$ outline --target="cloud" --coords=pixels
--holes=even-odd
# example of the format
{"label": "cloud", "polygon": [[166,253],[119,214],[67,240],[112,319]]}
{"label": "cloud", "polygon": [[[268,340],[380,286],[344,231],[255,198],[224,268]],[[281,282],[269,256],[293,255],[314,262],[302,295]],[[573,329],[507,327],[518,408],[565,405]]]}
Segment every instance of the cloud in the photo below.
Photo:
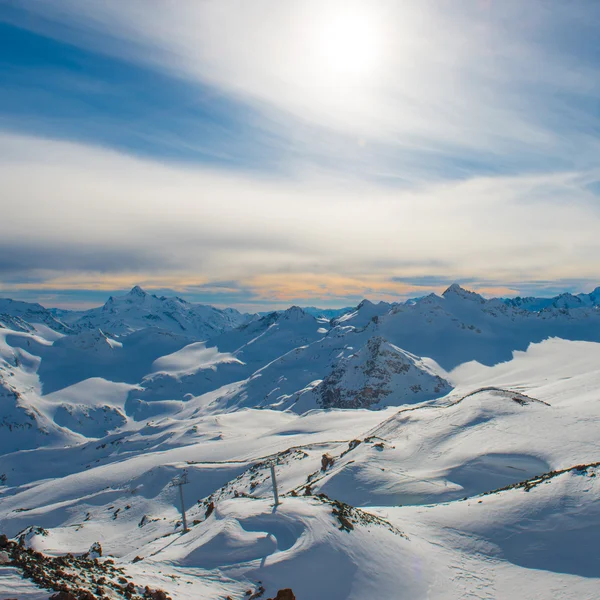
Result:
{"label": "cloud", "polygon": [[589,173],[571,172],[513,177],[475,177],[464,181],[435,183],[402,190],[367,182],[345,182],[320,178],[297,181],[227,173],[203,168],[166,165],[84,145],[5,134],[0,136],[0,195],[4,200],[2,212],[0,277],[4,289],[25,285],[61,289],[90,287],[116,289],[140,282],[179,290],[225,280],[227,287],[245,289],[258,300],[329,297],[411,295],[416,291],[435,286],[436,278],[482,282],[480,287],[515,285],[519,281],[574,279],[588,280],[597,277],[600,219],[597,198],[588,190]]}
{"label": "cloud", "polygon": [[[468,176],[476,169],[538,172],[545,169],[589,169],[600,152],[598,137],[590,134],[599,124],[595,101],[600,93],[600,73],[589,55],[600,13],[593,4],[510,0],[500,3],[474,1],[457,3],[422,0],[401,3],[390,0],[347,0],[288,2],[261,0],[180,1],[175,5],[157,0],[138,0],[83,3],[73,0],[30,4],[26,12],[13,7],[5,18],[47,35],[212,87],[217,95],[239,100],[256,109],[247,114],[247,128],[268,133],[261,143],[299,147],[299,154],[334,156],[367,162],[374,173],[400,180],[413,174],[439,173],[440,165],[451,171],[451,178]],[[326,34],[335,35],[335,24],[353,13],[376,31],[381,56],[362,77],[344,77],[331,67],[319,40]],[[360,150],[366,145],[374,154]]]}
{"label": "cloud", "polygon": [[[137,283],[239,302],[284,302],[325,297],[343,302],[366,296],[389,299],[440,289],[457,280],[482,290],[549,291],[562,283],[575,290],[597,277],[600,177],[597,99],[600,94],[600,73],[593,51],[600,13],[593,3],[525,2],[347,0],[289,2],[228,0],[167,3],[157,0],[56,1],[3,6],[1,20],[55,39],[64,46],[53,71],[20,70],[6,91],[12,108],[33,107],[32,113],[0,115],[0,128],[32,134],[0,133],[0,290],[118,290]],[[357,14],[377,36],[376,59],[365,68],[327,54],[341,16],[355,23]],[[73,46],[86,50],[83,73],[67,69]],[[161,161],[132,156],[114,148],[139,152],[141,139]],[[56,105],[60,119],[40,106]],[[175,163],[194,156],[200,163]],[[110,56],[111,66],[95,59]]]}

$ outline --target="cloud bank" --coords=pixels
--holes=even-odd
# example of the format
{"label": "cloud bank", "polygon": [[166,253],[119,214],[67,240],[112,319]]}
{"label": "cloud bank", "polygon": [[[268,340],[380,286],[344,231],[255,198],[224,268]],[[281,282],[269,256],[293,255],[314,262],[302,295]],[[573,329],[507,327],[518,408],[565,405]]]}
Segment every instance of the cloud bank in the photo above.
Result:
{"label": "cloud bank", "polygon": [[486,280],[503,284],[522,280],[575,278],[592,279],[597,276],[597,257],[600,253],[600,211],[595,197],[587,188],[588,176],[575,172],[538,176],[472,178],[466,181],[437,183],[408,190],[366,183],[314,180],[264,179],[193,167],[170,166],[88,146],[29,137],[2,135],[0,141],[0,195],[8,200],[3,209],[0,269],[4,288],[27,283],[52,287],[78,287],[101,282],[113,288],[143,280],[156,286],[178,288],[227,280],[236,282],[263,297],[286,299],[359,293],[361,288],[385,294],[408,292],[420,286],[401,283],[425,275]]}
{"label": "cloud bank", "polygon": [[[62,118],[0,115],[0,195],[3,199],[0,246],[0,291],[116,289],[135,284],[226,298],[229,303],[327,300],[342,304],[364,295],[387,299],[418,294],[460,279],[481,289],[530,292],[562,281],[582,288],[596,282],[599,250],[600,132],[600,70],[594,50],[600,11],[592,2],[533,2],[345,0],[292,2],[227,0],[165,2],[161,0],[86,2],[60,0],[2,7],[0,20],[63,44],[51,72],[24,70],[8,90],[15,106],[31,102],[36,80]],[[151,160],[134,143],[115,143],[128,130],[164,152]],[[68,67],[69,48],[86,49],[86,73]],[[336,31],[344,21],[356,27],[350,42]],[[109,79],[117,64],[124,66],[119,79]],[[160,91],[145,108],[154,86]],[[137,87],[126,82],[137,72]],[[112,88],[124,93],[109,100]]]}

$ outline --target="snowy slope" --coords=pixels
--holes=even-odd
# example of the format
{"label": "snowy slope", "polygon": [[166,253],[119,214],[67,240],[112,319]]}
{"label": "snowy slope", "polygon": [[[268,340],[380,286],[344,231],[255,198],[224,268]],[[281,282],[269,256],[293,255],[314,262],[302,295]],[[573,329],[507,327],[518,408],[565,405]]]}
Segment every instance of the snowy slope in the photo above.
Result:
{"label": "snowy slope", "polygon": [[90,437],[102,437],[109,431],[124,426],[127,421],[125,404],[131,392],[137,389],[136,383],[151,369],[155,359],[189,344],[189,339],[160,330],[150,328],[124,336],[120,342],[97,330],[66,336],[50,341],[35,333],[0,329],[0,440],[0,450],[4,452],[47,445],[59,445],[67,443],[80,443]]}
{"label": "snowy slope", "polygon": [[[71,328],[62,321],[54,316],[52,312],[38,304],[0,298],[0,325],[9,328],[14,328],[10,326],[18,321],[24,321],[35,328],[42,325],[41,329],[48,328],[53,331],[63,334],[71,333]],[[15,317],[16,320],[10,319]]]}
{"label": "snowy slope", "polygon": [[[217,336],[207,341],[205,350],[198,346],[200,352],[213,353],[216,359],[207,363],[201,360],[197,362],[197,368],[186,368],[177,373],[161,370],[146,377],[142,383],[145,392],[139,395],[141,399],[164,400],[182,398],[187,395],[198,396],[230,384],[248,379],[271,363],[288,353],[322,338],[326,332],[321,322],[298,307],[293,307],[280,313],[275,312]],[[260,404],[258,397],[256,403],[251,406]]]}
{"label": "snowy slope", "polygon": [[[8,475],[0,502],[0,528],[12,536],[33,523],[47,529],[47,535],[33,535],[29,543],[46,552],[84,552],[97,540],[137,582],[163,586],[174,598],[244,597],[245,591],[265,585],[267,598],[283,587],[292,587],[298,598],[346,600],[371,597],[400,598],[593,598],[599,581],[600,471],[596,468],[569,471],[540,481],[538,475],[597,461],[600,454],[597,432],[600,412],[596,391],[600,383],[600,344],[553,339],[534,346],[505,363],[489,367],[474,363],[463,365],[448,375],[456,389],[442,400],[383,411],[316,411],[303,415],[267,410],[244,410],[222,415],[194,416],[193,399],[183,412],[80,447],[35,451],[53,465],[54,477],[27,452],[0,458],[0,471]],[[177,508],[177,490],[168,483],[185,468],[190,482],[184,489],[191,532],[183,535]],[[268,464],[274,458],[282,504],[273,511]],[[527,479],[541,482],[530,487],[493,491]]]}
{"label": "snowy slope", "polygon": [[51,346],[50,342],[35,334],[0,329],[0,453],[52,444],[60,444],[71,443],[77,440],[78,436],[69,430],[64,430],[53,421],[42,409],[39,402],[40,386],[36,372],[40,363],[39,354]]}
{"label": "snowy slope", "polygon": [[357,306],[355,310],[350,311],[334,319],[332,324],[346,326],[350,325],[356,328],[360,328],[364,327],[371,321],[388,313],[394,305],[384,302],[380,302],[375,304],[366,299]]}
{"label": "snowy slope", "polygon": [[600,341],[600,307],[584,307],[572,309],[549,307],[539,312],[532,312],[509,306],[499,299],[487,300],[454,284],[447,289],[441,297],[432,294],[420,299],[413,304],[396,306],[389,313],[378,319],[376,326],[377,333],[395,345],[418,356],[426,356],[432,358],[445,369],[449,370],[465,362],[473,360],[489,365],[508,360],[516,350],[526,350],[530,343],[536,343],[551,337],[574,340]]}
{"label": "snowy slope", "polygon": [[136,383],[153,370],[153,362],[160,357],[179,350],[193,340],[183,335],[152,327],[118,337],[111,337],[101,330],[89,330],[61,338],[39,353],[42,357],[38,372],[44,393],[50,393],[91,377],[101,377],[110,381]]}

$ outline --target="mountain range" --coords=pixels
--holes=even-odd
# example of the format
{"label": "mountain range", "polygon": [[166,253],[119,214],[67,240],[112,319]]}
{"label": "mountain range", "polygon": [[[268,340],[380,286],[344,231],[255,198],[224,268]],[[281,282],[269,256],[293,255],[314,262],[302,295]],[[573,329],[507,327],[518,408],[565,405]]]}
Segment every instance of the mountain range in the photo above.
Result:
{"label": "mountain range", "polygon": [[[553,298],[487,299],[454,283],[442,294],[393,303],[363,301],[355,307],[334,313],[299,307],[253,315],[150,294],[136,286],[126,295],[112,297],[101,307],[86,311],[58,310],[20,301],[0,300],[0,531],[44,554],[84,553],[97,541],[134,581],[168,590],[173,598],[240,598],[291,586],[298,598],[353,600],[367,598],[551,597],[560,587],[562,598],[593,598],[600,578],[600,448],[597,437],[600,414],[600,287],[589,294],[562,294]],[[16,590],[29,600],[47,600],[47,595],[0,568],[0,597]],[[191,532],[183,532],[172,480],[186,470],[189,483],[184,492]],[[276,469],[282,504],[272,511],[270,464]]]}

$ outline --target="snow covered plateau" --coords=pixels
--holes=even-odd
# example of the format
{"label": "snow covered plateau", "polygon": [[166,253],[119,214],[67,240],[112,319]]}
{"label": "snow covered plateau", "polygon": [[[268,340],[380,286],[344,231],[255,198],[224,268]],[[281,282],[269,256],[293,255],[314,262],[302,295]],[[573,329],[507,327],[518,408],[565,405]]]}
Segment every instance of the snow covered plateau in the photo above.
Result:
{"label": "snow covered plateau", "polygon": [[[7,299],[0,303],[0,600],[91,600],[95,599],[208,600],[275,598],[279,600],[562,599],[600,599],[600,292],[547,298],[486,299],[455,284],[443,293],[404,302],[374,304],[366,300],[346,312],[293,308],[255,316],[150,294],[138,287],[90,311],[65,311]],[[274,503],[272,470],[277,480],[278,504]],[[187,531],[180,510],[183,496]]]}

